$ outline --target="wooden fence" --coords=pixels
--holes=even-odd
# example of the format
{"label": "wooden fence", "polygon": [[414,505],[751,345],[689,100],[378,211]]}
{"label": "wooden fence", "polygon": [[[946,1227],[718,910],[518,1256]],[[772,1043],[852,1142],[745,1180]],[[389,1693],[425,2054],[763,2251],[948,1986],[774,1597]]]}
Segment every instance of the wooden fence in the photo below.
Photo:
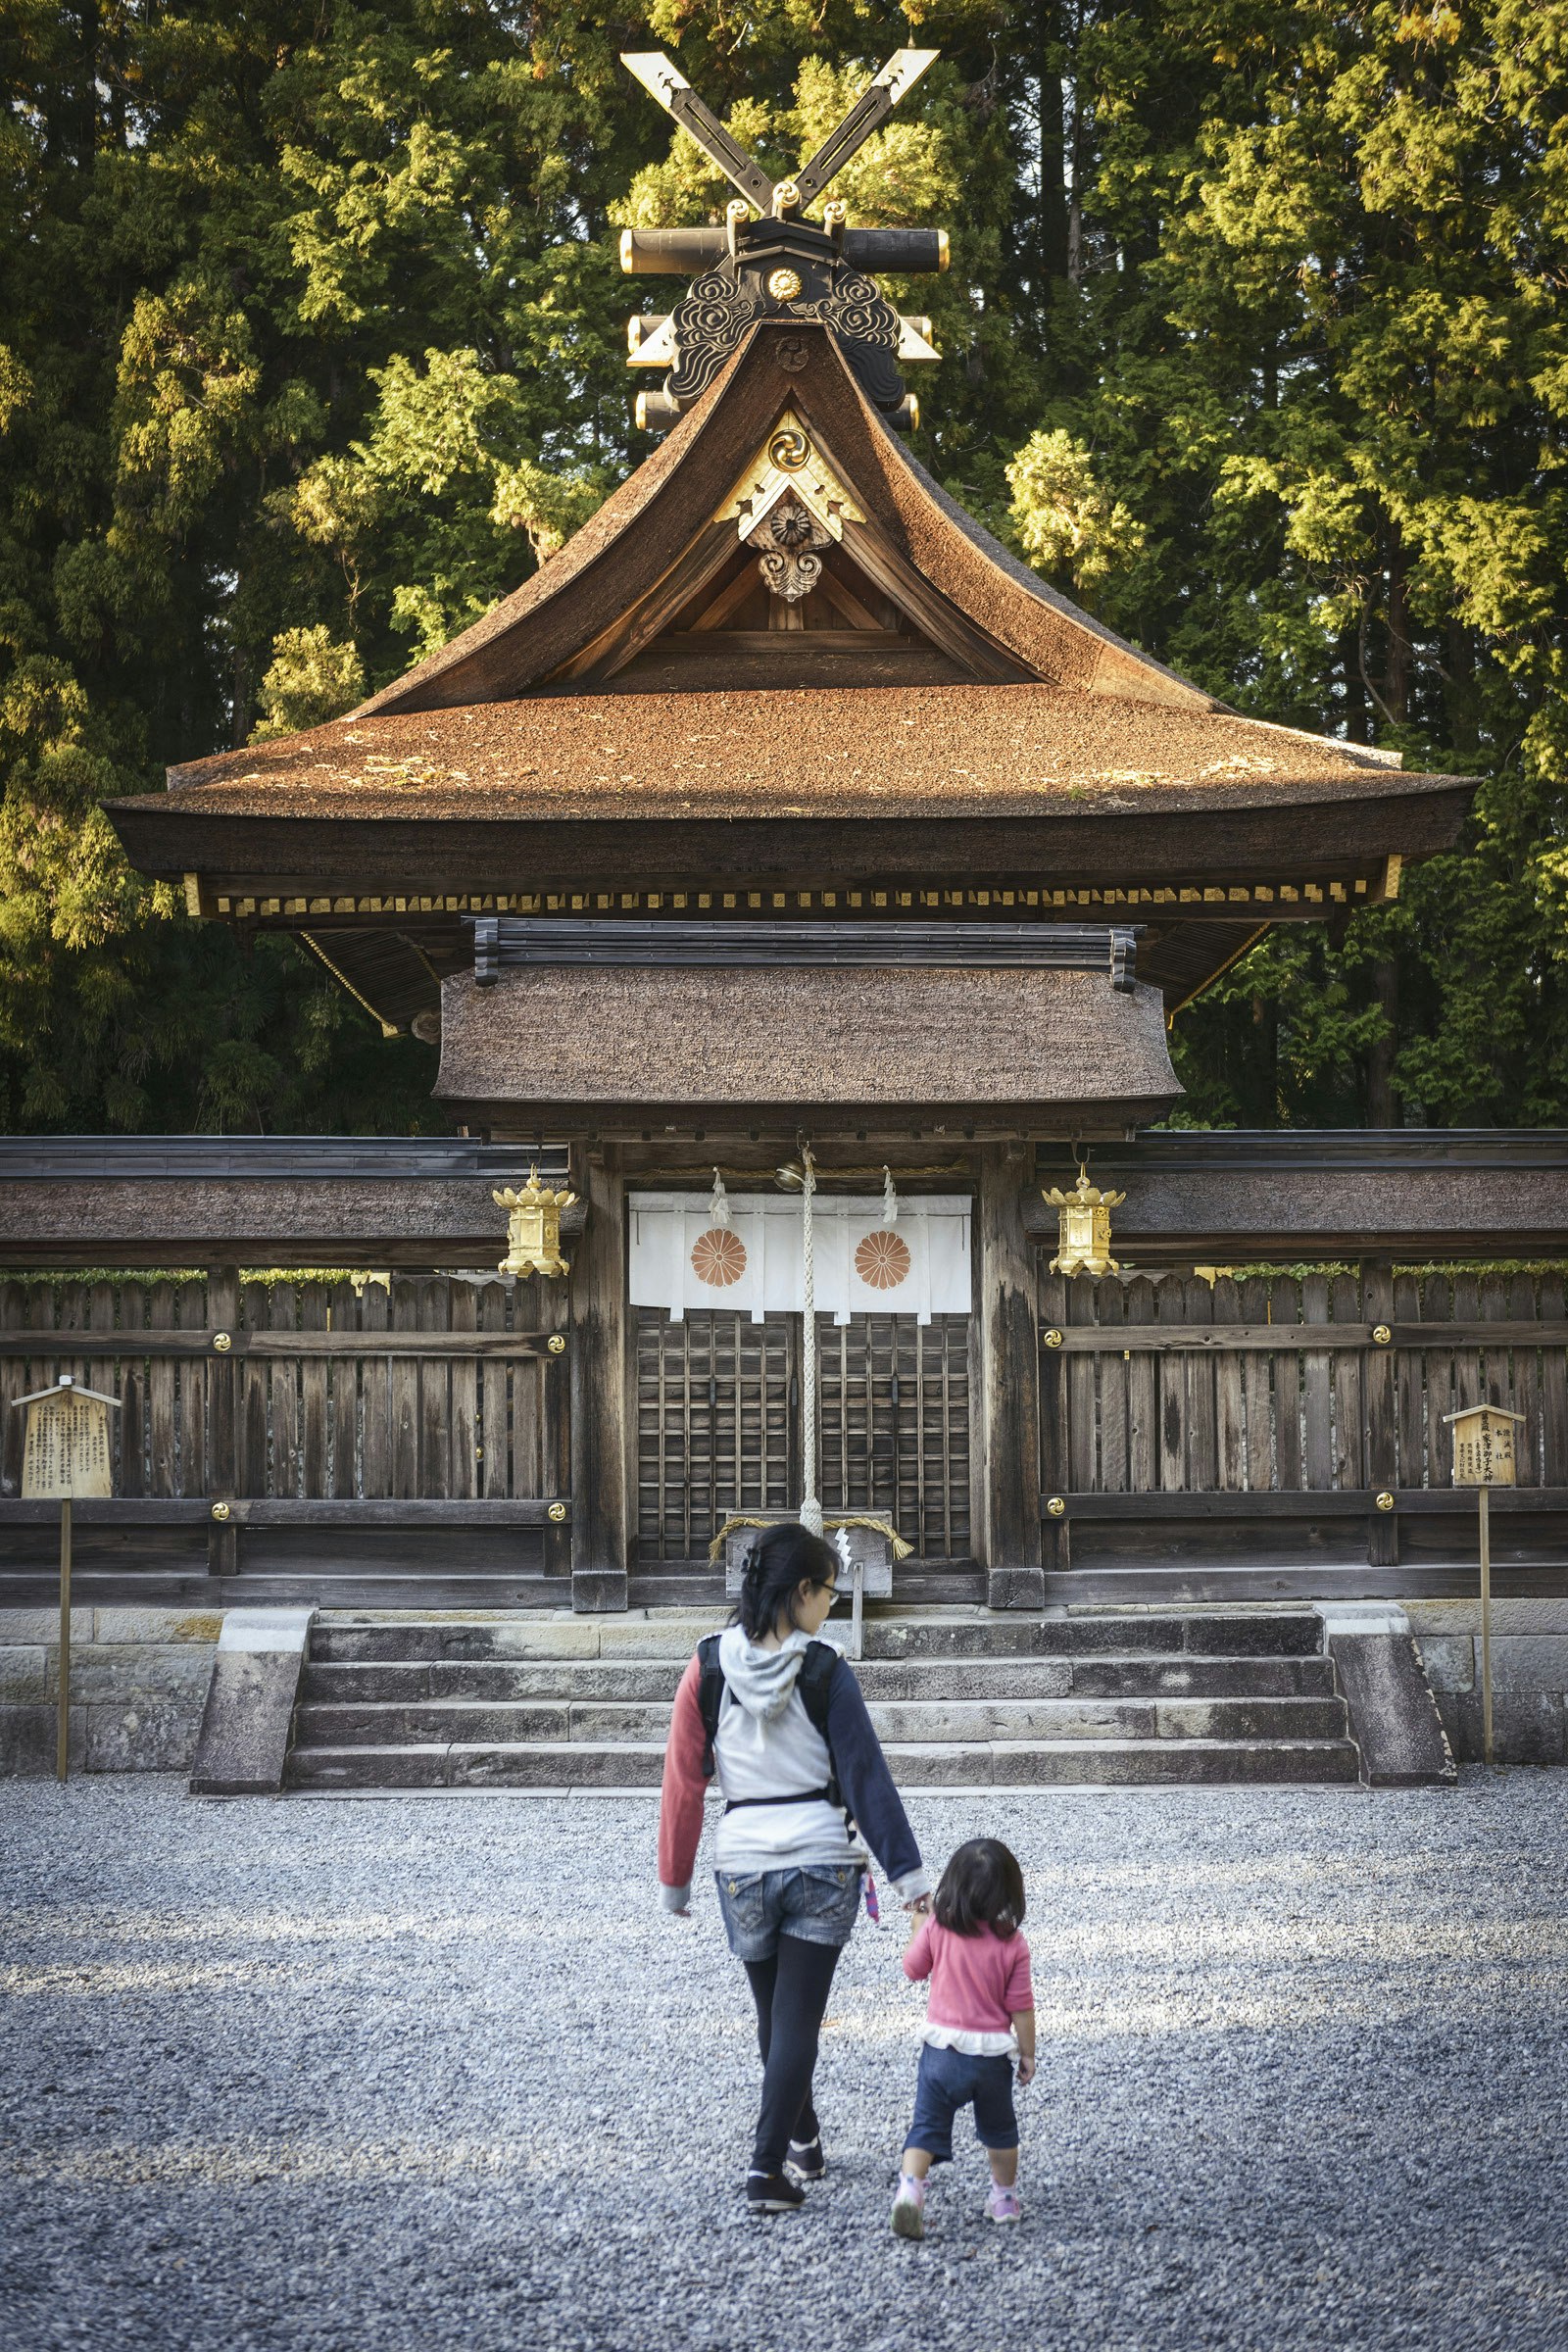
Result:
{"label": "wooden fence", "polygon": [[1386,1565],[1456,1548],[1455,1514],[1473,1515],[1474,1500],[1451,1490],[1451,1440],[1444,1415],[1484,1400],[1524,1414],[1516,1494],[1498,1497],[1500,1555],[1525,1560],[1568,1557],[1568,1328],[1560,1274],[1397,1274],[1372,1266],[1334,1275],[1042,1279],[1042,1507],[1061,1569],[1125,1555],[1257,1557],[1306,1551]]}
{"label": "wooden fence", "polygon": [[121,1401],[112,1418],[115,1499],[77,1505],[88,1552],[107,1529],[124,1565],[145,1545],[167,1557],[172,1536],[220,1572],[232,1568],[242,1535],[248,1567],[351,1566],[368,1543],[379,1565],[404,1552],[425,1556],[435,1529],[461,1539],[467,1572],[564,1575],[570,1514],[569,1382],[560,1298],[533,1281],[513,1286],[442,1276],[243,1284],[218,1273],[208,1278],[4,1284],[0,1289],[0,1511],[11,1564],[33,1548],[47,1558],[56,1506],[18,1501],[24,1418],[10,1400],[67,1373]]}

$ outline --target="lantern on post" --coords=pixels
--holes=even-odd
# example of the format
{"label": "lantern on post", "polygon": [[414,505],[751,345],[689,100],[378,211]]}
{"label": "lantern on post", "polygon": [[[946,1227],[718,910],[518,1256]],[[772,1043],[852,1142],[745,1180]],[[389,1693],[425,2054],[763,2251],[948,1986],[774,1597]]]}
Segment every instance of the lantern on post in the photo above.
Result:
{"label": "lantern on post", "polygon": [[1082,1273],[1098,1276],[1121,1270],[1110,1252],[1110,1209],[1125,1202],[1126,1194],[1102,1189],[1089,1181],[1086,1162],[1080,1161],[1077,1184],[1069,1194],[1054,1187],[1043,1190],[1042,1199],[1058,1211],[1058,1250],[1049,1271],[1070,1276]]}
{"label": "lantern on post", "polygon": [[1482,1653],[1483,1734],[1484,1758],[1489,1767],[1494,1761],[1493,1700],[1490,1617],[1491,1586],[1489,1494],[1491,1487],[1516,1485],[1516,1427],[1522,1427],[1526,1416],[1492,1404],[1480,1404],[1445,1415],[1453,1436],[1452,1484],[1457,1487],[1475,1487],[1478,1491]]}
{"label": "lantern on post", "polygon": [[535,1273],[551,1278],[567,1275],[570,1265],[560,1253],[561,1212],[573,1204],[577,1197],[569,1191],[558,1191],[539,1185],[537,1163],[531,1167],[527,1184],[518,1190],[509,1187],[492,1194],[494,1201],[509,1211],[509,1251],[497,1270],[522,1278]]}

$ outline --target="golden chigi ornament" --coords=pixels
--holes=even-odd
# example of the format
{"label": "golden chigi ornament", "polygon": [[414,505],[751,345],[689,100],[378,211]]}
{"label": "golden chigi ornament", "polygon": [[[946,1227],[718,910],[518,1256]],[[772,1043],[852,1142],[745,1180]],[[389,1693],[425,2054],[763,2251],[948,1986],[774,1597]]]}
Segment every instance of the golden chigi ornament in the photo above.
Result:
{"label": "golden chigi ornament", "polygon": [[1054,1187],[1043,1190],[1042,1199],[1058,1211],[1058,1253],[1051,1262],[1050,1271],[1070,1276],[1082,1273],[1098,1276],[1120,1270],[1116,1260],[1110,1256],[1110,1208],[1123,1203],[1126,1194],[1102,1190],[1089,1181],[1086,1163],[1080,1162],[1077,1184],[1070,1194]]}
{"label": "golden chigi ornament", "polygon": [[573,1204],[577,1197],[569,1191],[557,1191],[539,1186],[537,1165],[531,1166],[527,1185],[515,1191],[510,1187],[492,1194],[495,1202],[509,1211],[509,1250],[498,1271],[521,1277],[536,1273],[548,1277],[565,1276],[570,1268],[560,1252],[560,1224],[562,1211]]}

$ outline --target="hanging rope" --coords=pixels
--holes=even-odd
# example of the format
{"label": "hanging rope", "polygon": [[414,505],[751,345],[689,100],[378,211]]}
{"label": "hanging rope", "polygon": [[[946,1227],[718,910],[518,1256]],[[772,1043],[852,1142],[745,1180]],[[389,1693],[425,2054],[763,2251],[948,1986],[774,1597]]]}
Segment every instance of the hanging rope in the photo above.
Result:
{"label": "hanging rope", "polygon": [[816,1349],[812,1200],[815,1188],[814,1161],[809,1146],[803,1139],[801,1156],[803,1175],[803,1303],[802,1447],[805,1493],[800,1513],[801,1523],[817,1536],[823,1533],[822,1507],[817,1492],[816,1396]]}

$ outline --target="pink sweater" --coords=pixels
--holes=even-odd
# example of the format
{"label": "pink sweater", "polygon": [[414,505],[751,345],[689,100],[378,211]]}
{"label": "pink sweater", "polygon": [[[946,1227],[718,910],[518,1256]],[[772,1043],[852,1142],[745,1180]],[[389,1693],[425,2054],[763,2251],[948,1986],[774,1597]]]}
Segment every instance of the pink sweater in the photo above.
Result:
{"label": "pink sweater", "polygon": [[928,1917],[903,1957],[904,1973],[914,1982],[929,1978],[928,2024],[961,2034],[1007,2034],[1013,2016],[1034,2008],[1028,1942],[1020,1931],[1004,1938],[988,1928],[973,1936],[959,1936]]}

